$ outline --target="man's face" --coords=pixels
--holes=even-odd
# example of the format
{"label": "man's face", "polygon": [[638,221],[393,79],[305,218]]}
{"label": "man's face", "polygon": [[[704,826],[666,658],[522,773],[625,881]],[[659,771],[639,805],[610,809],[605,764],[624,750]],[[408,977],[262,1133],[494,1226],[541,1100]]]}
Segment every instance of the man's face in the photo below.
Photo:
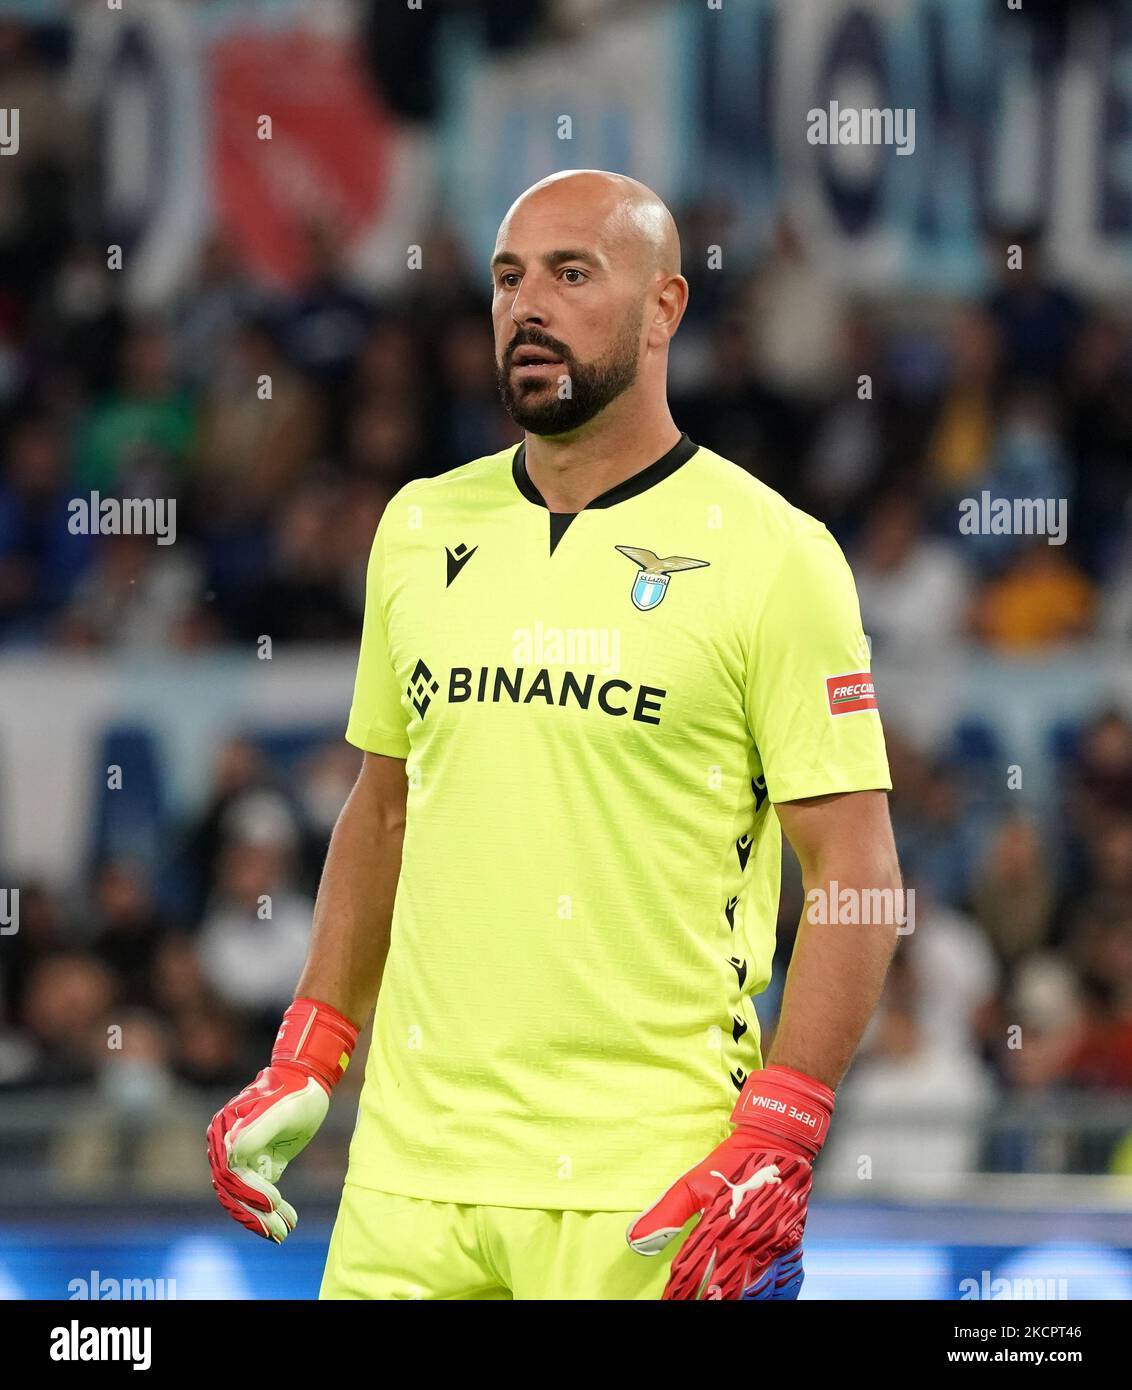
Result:
{"label": "man's face", "polygon": [[505,408],[518,425],[534,434],[552,436],[567,433],[585,424],[635,382],[640,358],[644,297],[641,281],[605,229],[610,219],[600,210],[581,208],[560,190],[552,189],[531,197],[501,227],[493,260],[493,314],[497,378]]}

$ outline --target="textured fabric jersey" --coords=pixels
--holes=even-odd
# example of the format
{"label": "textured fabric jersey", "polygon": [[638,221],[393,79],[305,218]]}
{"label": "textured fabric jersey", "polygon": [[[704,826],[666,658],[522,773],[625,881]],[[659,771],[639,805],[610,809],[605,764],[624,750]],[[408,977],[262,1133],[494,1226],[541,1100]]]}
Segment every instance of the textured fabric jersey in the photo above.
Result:
{"label": "textured fabric jersey", "polygon": [[741,469],[684,437],[667,455],[574,515],[550,514],[526,472],[522,446],[407,485],[386,508],[372,549],[358,676],[346,737],[361,749],[405,759],[409,787],[402,867],[349,1173],[350,1182],[390,1192],[457,1203],[605,1210],[641,1208],[727,1134],[736,1091],[761,1060],[752,996],[770,979],[780,884],[779,801],[891,785],[851,570],[827,529]]}

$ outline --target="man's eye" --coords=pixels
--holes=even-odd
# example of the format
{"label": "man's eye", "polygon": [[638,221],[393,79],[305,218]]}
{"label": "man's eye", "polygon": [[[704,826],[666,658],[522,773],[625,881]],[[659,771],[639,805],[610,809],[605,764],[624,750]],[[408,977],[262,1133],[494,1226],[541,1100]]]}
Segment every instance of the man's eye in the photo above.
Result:
{"label": "man's eye", "polygon": [[504,288],[513,288],[518,283],[519,277],[517,272],[505,272],[500,277],[500,286]]}
{"label": "man's eye", "polygon": [[584,273],[576,268],[567,268],[562,272],[564,277],[571,276],[579,276],[578,280],[570,280],[569,283],[574,284],[581,283],[585,278]]}

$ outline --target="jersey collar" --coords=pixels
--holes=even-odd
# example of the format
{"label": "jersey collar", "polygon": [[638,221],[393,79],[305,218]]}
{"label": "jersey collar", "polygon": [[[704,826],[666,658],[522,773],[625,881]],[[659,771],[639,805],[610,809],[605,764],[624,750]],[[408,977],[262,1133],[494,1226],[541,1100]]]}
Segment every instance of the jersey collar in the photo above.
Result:
{"label": "jersey collar", "polygon": [[[699,447],[692,442],[686,433],[682,433],[679,440],[668,452],[641,471],[618,483],[588,503],[585,509],[606,508],[643,493],[672,474],[693,456]],[[545,501],[527,473],[524,442],[517,447],[512,462],[512,473],[516,486],[522,495],[534,505],[546,507]],[[576,515],[575,512],[554,515]]]}

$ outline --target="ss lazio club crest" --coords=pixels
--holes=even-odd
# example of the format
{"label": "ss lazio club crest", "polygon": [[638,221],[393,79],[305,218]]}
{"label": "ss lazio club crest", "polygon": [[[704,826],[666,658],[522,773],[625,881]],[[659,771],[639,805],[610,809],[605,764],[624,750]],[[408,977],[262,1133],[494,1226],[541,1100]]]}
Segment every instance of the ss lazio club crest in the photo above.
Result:
{"label": "ss lazio club crest", "polygon": [[664,598],[671,574],[679,571],[708,566],[709,562],[688,557],[672,556],[662,559],[649,549],[617,545],[616,549],[634,561],[641,568],[634,580],[631,592],[632,603],[641,611],[648,611],[658,606]]}

